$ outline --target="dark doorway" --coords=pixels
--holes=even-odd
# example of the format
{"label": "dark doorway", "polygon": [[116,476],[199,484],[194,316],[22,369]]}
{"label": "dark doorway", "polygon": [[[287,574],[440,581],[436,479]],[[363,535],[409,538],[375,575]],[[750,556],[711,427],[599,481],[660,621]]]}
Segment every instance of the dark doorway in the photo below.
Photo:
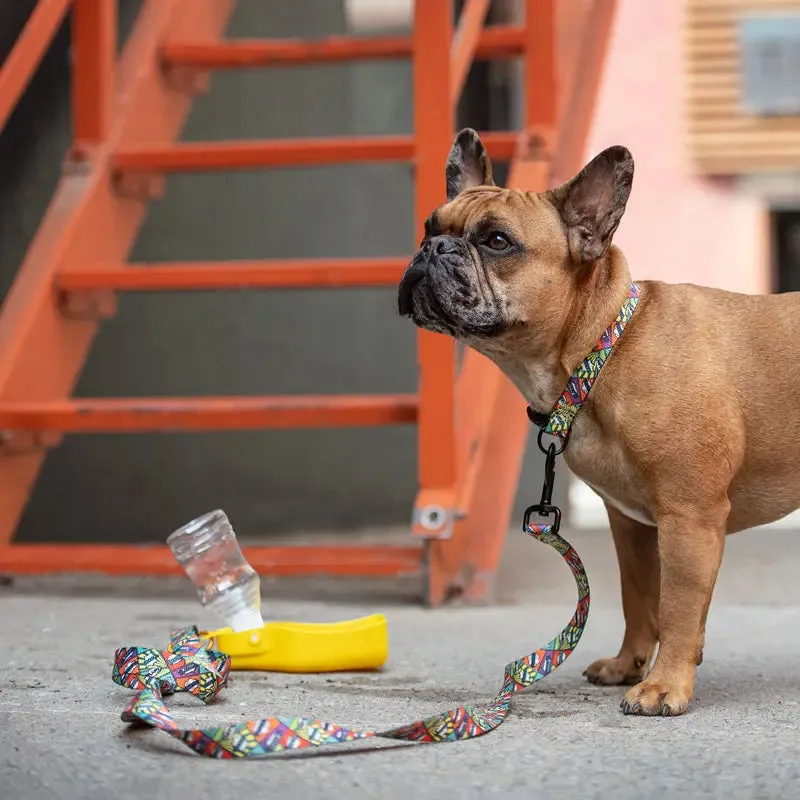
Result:
{"label": "dark doorway", "polygon": [[771,241],[773,256],[773,273],[776,292],[800,291],[800,209],[787,209],[785,210],[774,210],[771,214]]}

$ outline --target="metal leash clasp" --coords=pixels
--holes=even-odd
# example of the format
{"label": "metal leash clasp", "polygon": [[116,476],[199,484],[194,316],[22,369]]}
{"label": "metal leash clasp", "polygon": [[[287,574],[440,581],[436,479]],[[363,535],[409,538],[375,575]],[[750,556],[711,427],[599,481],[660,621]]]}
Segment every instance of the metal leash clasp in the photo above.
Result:
{"label": "metal leash clasp", "polygon": [[567,446],[569,437],[569,433],[563,438],[563,442],[559,448],[552,441],[546,448],[543,441],[546,427],[546,422],[540,426],[537,438],[537,446],[545,455],[545,472],[540,502],[527,508],[523,518],[523,530],[527,532],[530,527],[531,517],[535,514],[545,518],[553,517],[552,522],[548,523],[555,534],[559,532],[561,521],[561,509],[552,503],[552,497],[555,480],[555,464],[557,456],[563,453]]}

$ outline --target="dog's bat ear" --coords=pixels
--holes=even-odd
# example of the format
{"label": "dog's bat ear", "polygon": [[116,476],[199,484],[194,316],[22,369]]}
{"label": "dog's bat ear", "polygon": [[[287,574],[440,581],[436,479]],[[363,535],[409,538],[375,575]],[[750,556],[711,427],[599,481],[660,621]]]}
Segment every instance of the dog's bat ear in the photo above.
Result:
{"label": "dog's bat ear", "polygon": [[451,148],[446,165],[446,177],[447,201],[451,201],[462,192],[467,189],[479,186],[494,186],[491,163],[484,146],[477,132],[470,128],[465,128],[458,133]]}
{"label": "dog's bat ear", "polygon": [[603,151],[590,161],[576,177],[549,193],[550,199],[558,210],[566,226],[570,254],[575,262],[584,263],[596,261],[606,252],[623,215],[631,190],[634,171],[634,162],[631,154],[624,146],[613,146]]}

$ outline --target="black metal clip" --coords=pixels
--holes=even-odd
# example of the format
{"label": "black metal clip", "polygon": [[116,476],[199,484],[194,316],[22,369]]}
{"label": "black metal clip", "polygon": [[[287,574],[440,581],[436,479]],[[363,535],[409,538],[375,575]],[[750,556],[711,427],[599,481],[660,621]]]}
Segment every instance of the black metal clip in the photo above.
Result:
{"label": "black metal clip", "polygon": [[565,448],[558,450],[555,444],[551,443],[546,451],[545,473],[540,502],[530,507],[525,511],[523,523],[523,530],[527,530],[530,524],[530,518],[534,514],[547,518],[553,515],[553,521],[550,525],[555,533],[559,531],[561,519],[561,512],[559,508],[551,503],[555,479],[555,461],[557,456]]}
{"label": "black metal clip", "polygon": [[557,454],[556,445],[551,443],[546,453],[544,480],[540,502],[540,506],[550,506],[552,503],[552,499],[555,477],[555,461]]}
{"label": "black metal clip", "polygon": [[552,503],[552,497],[555,479],[555,464],[557,456],[563,453],[567,446],[569,437],[568,433],[563,439],[562,445],[558,448],[554,442],[545,447],[543,440],[549,416],[540,414],[528,407],[527,411],[529,419],[539,427],[537,442],[538,447],[546,455],[545,466],[545,473],[540,502],[526,509],[523,519],[523,530],[527,531],[530,526],[530,519],[535,514],[545,518],[553,517],[553,521],[549,524],[554,533],[559,532],[561,521],[561,510]]}

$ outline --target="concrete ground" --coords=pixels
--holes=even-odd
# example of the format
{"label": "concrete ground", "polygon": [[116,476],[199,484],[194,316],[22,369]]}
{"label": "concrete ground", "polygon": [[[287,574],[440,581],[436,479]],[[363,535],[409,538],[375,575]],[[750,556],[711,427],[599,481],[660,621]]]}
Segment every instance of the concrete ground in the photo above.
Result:
{"label": "concrete ground", "polygon": [[[130,694],[109,680],[114,648],[127,644],[162,646],[171,627],[205,621],[185,582],[127,582],[114,586],[84,579],[18,583],[0,590],[0,793],[2,800],[99,800],[178,796],[201,800],[223,796],[303,799],[321,796],[356,798],[506,798],[791,798],[800,796],[800,639],[800,533],[754,531],[731,538],[709,620],[704,664],[700,667],[696,700],[684,718],[646,719],[622,716],[617,707],[623,691],[586,685],[580,673],[593,658],[614,653],[622,632],[615,562],[609,533],[571,536],[587,567],[594,597],[588,630],[574,655],[550,677],[515,700],[510,719],[488,737],[461,743],[350,753],[331,747],[325,756],[222,762],[197,757],[159,731],[129,729],[118,717]],[[502,603],[487,608],[451,608],[433,612],[408,604],[415,586],[349,583],[345,588],[329,581],[265,583],[264,611],[273,617],[315,621],[348,618],[375,611],[385,612],[390,625],[390,660],[383,673],[306,676],[237,673],[217,704],[207,707],[192,698],[176,697],[167,702],[182,724],[211,724],[270,715],[311,715],[356,727],[379,728],[407,722],[462,703],[488,701],[500,685],[504,663],[542,645],[566,623],[574,608],[574,589],[568,571],[554,552],[514,531],[509,538],[501,577]]]}

